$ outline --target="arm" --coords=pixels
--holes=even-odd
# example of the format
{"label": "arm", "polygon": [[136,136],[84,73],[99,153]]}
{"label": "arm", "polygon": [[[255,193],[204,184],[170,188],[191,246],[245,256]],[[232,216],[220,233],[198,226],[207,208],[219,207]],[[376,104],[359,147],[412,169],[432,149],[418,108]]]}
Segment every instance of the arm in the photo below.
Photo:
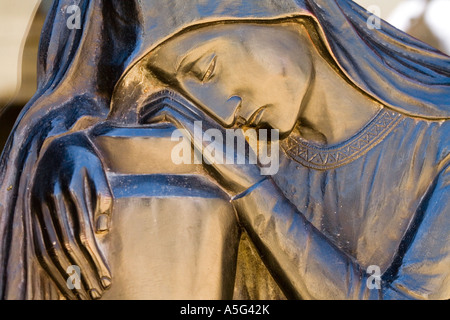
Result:
{"label": "arm", "polygon": [[[240,165],[235,161],[229,163],[209,161],[211,165],[212,177],[229,192],[241,222],[261,254],[263,259],[284,292],[289,298],[316,299],[365,299],[414,298],[415,296],[399,291],[405,281],[400,277],[402,269],[392,277],[381,282],[381,288],[370,289],[367,283],[372,283],[374,275],[366,273],[356,261],[331,243],[327,238],[305,219],[303,215],[285,197],[271,179],[261,177],[259,168],[255,165]],[[435,269],[440,279],[448,280],[450,270],[445,269],[448,265],[450,240],[448,235],[449,213],[442,201],[450,198],[448,169],[439,176],[434,189],[430,190],[431,198],[423,215],[425,218],[420,227],[421,233],[415,230],[416,238],[402,259],[406,262],[414,256],[421,257],[425,252],[435,252],[430,256],[428,266],[419,274],[414,274],[414,267],[404,271],[415,281],[415,277],[420,277],[424,282],[424,286],[428,284],[433,287],[427,276],[427,272],[432,273]],[[203,150],[202,141],[196,141],[193,122],[209,118],[204,115],[200,118],[188,110],[184,110],[181,104],[174,108],[166,108],[160,111],[159,115],[185,129],[198,151]],[[435,286],[432,290],[439,298],[448,298],[449,293]],[[438,230],[439,238],[438,242],[432,241],[433,233],[429,230]]]}
{"label": "arm", "polygon": [[284,196],[271,179],[264,180],[233,200],[240,219],[280,286],[290,298],[315,299],[374,299],[449,298],[450,251],[448,226],[450,225],[450,215],[445,200],[450,198],[450,175],[448,167],[440,176],[427,202],[428,206],[423,214],[423,220],[403,258],[401,266],[393,278],[382,282],[379,289],[369,289],[367,282],[371,275],[366,273],[353,258],[349,257],[335,246],[312,225],[304,217]]}
{"label": "arm", "polygon": [[273,274],[282,289],[289,298],[302,299],[341,299],[378,298],[378,292],[366,288],[366,276],[356,262],[342,252],[330,242],[311,224],[304,217],[284,196],[271,179],[266,179],[241,197],[236,197],[233,201],[241,222],[263,257],[264,261]]}

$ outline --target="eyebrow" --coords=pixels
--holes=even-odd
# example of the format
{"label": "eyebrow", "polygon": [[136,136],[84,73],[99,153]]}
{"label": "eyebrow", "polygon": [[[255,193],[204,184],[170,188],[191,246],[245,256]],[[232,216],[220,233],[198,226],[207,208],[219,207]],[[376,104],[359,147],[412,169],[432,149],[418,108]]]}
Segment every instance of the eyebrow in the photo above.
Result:
{"label": "eyebrow", "polygon": [[[215,38],[200,45],[193,48],[185,53],[182,57],[177,63],[176,68],[176,73],[180,72],[179,71],[183,66],[191,68],[197,62],[207,54],[208,54],[208,50],[220,39]],[[197,58],[193,58],[191,62],[189,58],[189,57],[193,55],[200,50],[203,51],[203,54],[200,54]]]}
{"label": "eyebrow", "polygon": [[[185,68],[191,69],[193,65],[194,65],[205,55],[202,55],[192,61],[189,61],[188,56],[189,58],[190,53],[189,51],[186,55],[185,54],[178,64],[177,62],[176,73],[178,73],[182,67]],[[187,61],[189,62],[186,62]]]}

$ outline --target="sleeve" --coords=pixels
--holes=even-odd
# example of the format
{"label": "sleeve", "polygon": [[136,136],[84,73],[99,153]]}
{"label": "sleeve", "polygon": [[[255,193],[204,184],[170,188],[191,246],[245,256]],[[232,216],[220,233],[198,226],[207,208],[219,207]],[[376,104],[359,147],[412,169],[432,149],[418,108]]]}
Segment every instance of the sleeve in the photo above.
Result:
{"label": "sleeve", "polygon": [[427,197],[423,201],[422,212],[419,212],[417,232],[413,235],[399,267],[389,287],[384,290],[383,295],[386,299],[400,299],[404,298],[421,299],[450,299],[450,209],[449,205],[450,195],[450,165],[447,166],[438,177]]}
{"label": "sleeve", "polygon": [[386,281],[383,277],[377,276],[374,283],[374,275],[368,273],[360,267],[356,260],[343,252],[332,243],[319,231],[289,202],[271,179],[266,179],[233,200],[241,222],[259,251],[265,263],[288,298],[301,299],[366,299],[375,300],[384,299],[449,298],[449,234],[448,230],[449,220],[449,211],[446,207],[446,199],[449,199],[449,174],[447,169],[438,179],[419,228],[415,236],[403,258],[403,262],[393,280]]}

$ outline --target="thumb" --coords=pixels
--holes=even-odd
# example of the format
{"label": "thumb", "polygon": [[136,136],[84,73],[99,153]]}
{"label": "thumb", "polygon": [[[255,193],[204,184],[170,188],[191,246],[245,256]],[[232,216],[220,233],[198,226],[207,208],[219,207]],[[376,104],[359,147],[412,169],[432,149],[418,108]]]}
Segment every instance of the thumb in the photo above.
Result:
{"label": "thumb", "polygon": [[111,215],[113,203],[113,199],[111,190],[105,174],[102,168],[99,168],[92,180],[93,180],[94,194],[95,196],[93,205],[95,209],[94,214],[94,218],[96,230],[97,233],[101,233],[109,231]]}

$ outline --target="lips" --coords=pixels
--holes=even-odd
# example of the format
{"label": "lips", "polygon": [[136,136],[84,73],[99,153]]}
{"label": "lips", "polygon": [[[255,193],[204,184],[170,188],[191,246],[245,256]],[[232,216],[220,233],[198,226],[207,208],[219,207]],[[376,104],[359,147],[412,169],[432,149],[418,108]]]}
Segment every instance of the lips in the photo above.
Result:
{"label": "lips", "polygon": [[254,127],[259,125],[263,116],[264,112],[267,107],[268,106],[264,106],[259,108],[250,116],[250,117],[247,121],[246,125]]}

